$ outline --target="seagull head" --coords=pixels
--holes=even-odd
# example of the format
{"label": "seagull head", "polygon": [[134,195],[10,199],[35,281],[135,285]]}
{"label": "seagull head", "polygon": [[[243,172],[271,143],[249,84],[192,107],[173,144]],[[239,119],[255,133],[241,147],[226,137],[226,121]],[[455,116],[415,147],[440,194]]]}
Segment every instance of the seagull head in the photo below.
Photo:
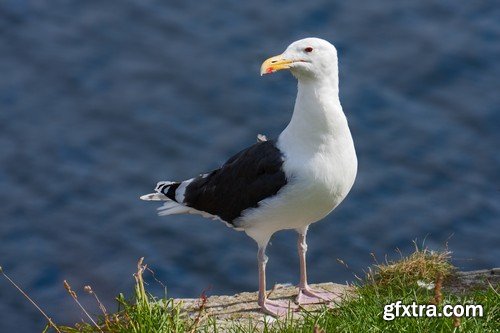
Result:
{"label": "seagull head", "polygon": [[288,46],[282,54],[272,57],[264,61],[261,67],[261,75],[268,74],[284,69],[289,69],[298,80],[317,79],[334,76],[337,77],[338,73],[337,56],[337,50],[332,44],[325,40],[318,38],[306,38],[294,42]]}

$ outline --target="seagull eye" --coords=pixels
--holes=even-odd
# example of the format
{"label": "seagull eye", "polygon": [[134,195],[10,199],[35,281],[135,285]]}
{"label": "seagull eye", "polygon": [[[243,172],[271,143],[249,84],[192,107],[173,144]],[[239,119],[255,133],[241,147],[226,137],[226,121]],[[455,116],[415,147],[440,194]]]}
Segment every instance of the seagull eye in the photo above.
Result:
{"label": "seagull eye", "polygon": [[303,50],[308,53],[313,51],[313,48],[311,47],[307,47]]}

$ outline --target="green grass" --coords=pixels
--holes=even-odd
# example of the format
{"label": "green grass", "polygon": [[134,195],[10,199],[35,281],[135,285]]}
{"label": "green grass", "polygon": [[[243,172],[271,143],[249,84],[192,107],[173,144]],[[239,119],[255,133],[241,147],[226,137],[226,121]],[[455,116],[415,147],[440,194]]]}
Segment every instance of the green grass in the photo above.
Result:
{"label": "green grass", "polygon": [[[356,286],[356,293],[343,301],[338,308],[330,309],[308,314],[304,320],[287,319],[267,329],[266,332],[286,333],[291,332],[470,332],[500,332],[500,303],[499,286],[489,286],[483,290],[477,289],[462,295],[454,295],[444,291],[442,285],[448,280],[453,278],[454,268],[449,262],[449,252],[433,252],[416,248],[415,252],[408,257],[403,257],[398,261],[375,265],[369,272],[364,283]],[[484,306],[484,317],[452,318],[414,318],[408,317],[396,318],[391,321],[384,321],[383,316],[384,306],[400,299],[404,305],[414,302],[418,304],[438,304],[438,310],[445,304],[480,304]],[[428,283],[433,282],[436,287],[429,289],[419,286],[418,281]],[[244,330],[236,329],[232,332],[247,332]]]}
{"label": "green grass", "polygon": [[[415,252],[407,257],[401,256],[400,260],[375,265],[369,269],[365,280],[354,286],[355,292],[344,299],[337,308],[331,309],[325,307],[319,311],[307,313],[300,320],[295,313],[257,330],[256,323],[249,322],[245,324],[235,322],[221,328],[213,319],[203,319],[204,302],[202,300],[198,317],[189,319],[183,314],[178,303],[166,297],[158,299],[147,293],[144,286],[143,275],[145,268],[141,260],[138,265],[134,297],[128,300],[122,295],[117,297],[118,312],[109,314],[96,297],[103,314],[97,319],[90,316],[88,321],[77,324],[73,327],[47,327],[46,331],[57,331],[65,333],[86,332],[135,333],[198,332],[223,332],[246,333],[263,331],[280,333],[297,332],[455,332],[500,332],[500,287],[490,285],[472,290],[465,294],[453,294],[445,289],[448,280],[453,279],[455,269],[449,262],[449,252],[433,252],[416,248]],[[484,317],[438,318],[425,317],[421,318],[401,317],[388,322],[383,319],[384,305],[401,300],[403,304],[436,304],[439,310],[446,304],[456,305],[473,303],[484,305]],[[67,285],[68,291],[80,306],[76,294]],[[421,284],[432,284],[426,288]],[[91,288],[87,287],[87,291],[92,294]]]}
{"label": "green grass", "polygon": [[384,305],[401,299],[405,305],[414,301],[420,304],[428,304],[433,296],[433,292],[423,292],[417,288],[409,288],[405,290],[388,288],[380,289],[375,286],[359,288],[357,297],[343,302],[339,308],[312,314],[302,321],[296,321],[290,320],[268,330],[268,332],[314,332],[314,328],[328,332],[455,332],[498,332],[500,328],[499,305],[499,295],[492,289],[480,292],[476,291],[466,296],[445,296],[442,302],[452,304],[464,304],[468,302],[478,303],[484,306],[485,317],[479,318],[462,318],[458,321],[452,318],[397,318],[391,321],[385,321],[382,317]]}
{"label": "green grass", "polygon": [[[195,328],[196,323],[183,317],[180,310],[180,304],[176,303],[173,299],[165,297],[159,300],[146,292],[143,278],[143,274],[147,267],[143,263],[143,257],[138,263],[138,269],[134,276],[136,283],[135,282],[134,298],[131,300],[127,300],[122,293],[117,297],[118,307],[118,311],[113,314],[108,314],[101,302],[96,298],[103,313],[98,322],[91,320],[91,323],[78,323],[74,327],[58,326],[60,332],[68,333],[85,332],[83,333],[101,332],[124,333],[153,333],[188,332]],[[88,286],[87,291],[92,292]]]}

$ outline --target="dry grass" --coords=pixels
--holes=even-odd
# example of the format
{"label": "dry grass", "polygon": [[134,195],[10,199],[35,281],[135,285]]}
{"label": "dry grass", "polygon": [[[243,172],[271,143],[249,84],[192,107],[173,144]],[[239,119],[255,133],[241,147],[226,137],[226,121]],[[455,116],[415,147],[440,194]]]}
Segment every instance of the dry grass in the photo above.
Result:
{"label": "dry grass", "polygon": [[415,241],[415,251],[410,255],[406,257],[400,253],[400,259],[396,261],[387,261],[382,264],[376,264],[367,272],[368,280],[373,282],[380,286],[389,285],[394,286],[404,281],[405,284],[421,281],[431,282],[440,279],[445,280],[451,276],[455,270],[454,266],[450,262],[450,258],[451,252],[447,251],[437,252],[428,250],[427,248],[420,249]]}

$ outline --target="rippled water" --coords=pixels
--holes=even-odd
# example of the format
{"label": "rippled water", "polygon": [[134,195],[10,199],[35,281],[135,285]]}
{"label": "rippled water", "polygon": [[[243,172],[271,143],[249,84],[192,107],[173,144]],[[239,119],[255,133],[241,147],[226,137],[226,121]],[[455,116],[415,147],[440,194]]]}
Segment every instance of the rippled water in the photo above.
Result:
{"label": "rippled water", "polygon": [[[396,246],[409,253],[415,237],[437,250],[447,242],[455,257],[455,264],[464,269],[499,266],[500,157],[498,153],[500,116],[500,7],[493,2],[419,1],[410,5],[389,1],[368,2],[311,0],[299,6],[283,2],[128,1],[105,3],[98,1],[35,2],[10,0],[0,3],[0,259],[0,263],[58,323],[72,323],[82,316],[61,285],[66,278],[76,290],[89,283],[112,310],[115,294],[131,291],[136,260],[143,255],[173,296],[195,297],[209,285],[212,293],[230,293],[257,289],[255,247],[252,240],[217,223],[192,216],[156,217],[154,204],[138,201],[138,195],[148,192],[158,179],[184,179],[219,166],[232,154],[254,142],[258,132],[275,138],[290,119],[296,88],[295,80],[286,72],[262,78],[257,73],[262,60],[283,50],[289,42],[307,36],[319,36],[334,42],[340,51],[341,99],[353,132],[359,159],[359,177],[348,199],[323,222],[312,226],[309,239],[311,280],[344,282],[371,263],[370,253],[394,255]],[[40,332],[45,320],[3,280],[0,284],[0,332]],[[275,236],[269,250],[269,283],[298,281],[294,233],[283,232]],[[338,257],[348,263],[350,271],[336,262]],[[160,296],[162,291],[152,284],[151,289]]]}

